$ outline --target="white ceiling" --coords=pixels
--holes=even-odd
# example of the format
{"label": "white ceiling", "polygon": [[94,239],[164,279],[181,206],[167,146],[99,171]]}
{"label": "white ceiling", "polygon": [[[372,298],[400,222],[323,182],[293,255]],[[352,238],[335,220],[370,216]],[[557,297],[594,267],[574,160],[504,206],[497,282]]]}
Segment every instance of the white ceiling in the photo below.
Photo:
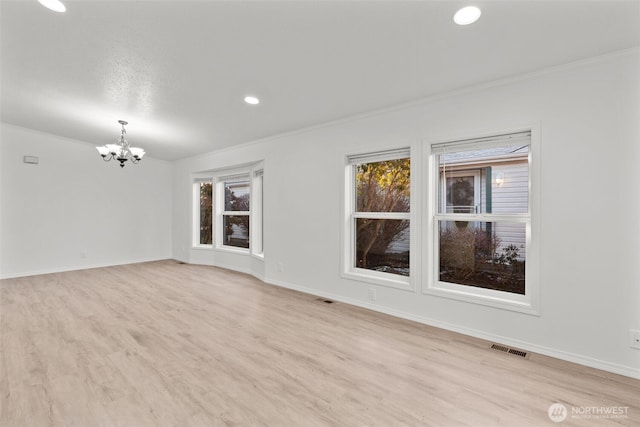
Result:
{"label": "white ceiling", "polygon": [[[119,135],[118,119],[129,120],[128,139],[132,145],[143,147],[149,156],[169,160],[181,158],[485,82],[640,45],[640,1],[474,1],[484,12],[479,22],[462,28],[451,21],[455,10],[471,2],[453,0],[444,1],[66,1],[67,13],[59,14],[44,8],[35,0],[0,1],[1,81],[1,121],[99,145],[113,142]],[[245,105],[242,98],[251,92],[263,101],[257,106]]]}

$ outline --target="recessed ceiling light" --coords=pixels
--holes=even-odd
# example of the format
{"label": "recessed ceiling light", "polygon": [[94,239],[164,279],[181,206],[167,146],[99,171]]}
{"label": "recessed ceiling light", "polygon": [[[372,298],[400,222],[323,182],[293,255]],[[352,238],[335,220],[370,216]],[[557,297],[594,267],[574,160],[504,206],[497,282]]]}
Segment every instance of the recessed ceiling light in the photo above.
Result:
{"label": "recessed ceiling light", "polygon": [[244,100],[247,104],[256,105],[260,103],[260,101],[257,97],[253,96],[246,96],[244,99]]}
{"label": "recessed ceiling light", "polygon": [[461,25],[468,25],[473,23],[477,21],[481,15],[481,10],[477,7],[473,6],[469,6],[461,9],[456,12],[453,19],[456,24]]}
{"label": "recessed ceiling light", "polygon": [[54,11],[57,12],[63,12],[67,11],[65,6],[61,1],[57,0],[38,0],[40,4],[41,4],[49,9]]}

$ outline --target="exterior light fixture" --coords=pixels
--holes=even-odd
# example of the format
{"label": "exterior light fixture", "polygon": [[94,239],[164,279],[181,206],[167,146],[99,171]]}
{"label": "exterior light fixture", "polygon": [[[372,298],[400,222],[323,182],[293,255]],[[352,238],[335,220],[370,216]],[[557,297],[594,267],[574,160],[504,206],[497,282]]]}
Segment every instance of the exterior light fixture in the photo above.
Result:
{"label": "exterior light fixture", "polygon": [[130,160],[134,164],[138,164],[145,154],[145,152],[142,148],[132,147],[131,148],[128,142],[124,137],[126,133],[125,126],[129,123],[123,120],[118,121],[122,126],[121,135],[116,144],[108,144],[105,146],[95,147],[105,162],[115,159],[119,161],[122,169],[126,161]]}
{"label": "exterior light fixture", "polygon": [[481,11],[478,7],[472,6],[469,6],[462,8],[456,12],[453,18],[454,22],[459,25],[467,25],[471,24],[475,22],[479,19],[481,15]]}

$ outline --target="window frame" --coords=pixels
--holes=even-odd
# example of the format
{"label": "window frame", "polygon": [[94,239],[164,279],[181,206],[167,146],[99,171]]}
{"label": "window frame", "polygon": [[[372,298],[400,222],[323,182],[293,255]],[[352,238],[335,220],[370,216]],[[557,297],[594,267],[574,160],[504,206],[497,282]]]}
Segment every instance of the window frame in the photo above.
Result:
{"label": "window frame", "polygon": [[[214,239],[216,249],[247,254],[251,253],[252,220],[251,216],[252,208],[252,181],[250,171],[231,175],[217,176],[215,186],[216,193],[214,197],[216,207],[215,212],[215,235]],[[249,246],[248,248],[226,245],[224,241],[224,218],[229,216],[245,216],[249,217],[249,229],[247,229]],[[225,201],[225,185],[229,182],[236,182],[242,180],[246,180],[249,188],[249,210],[245,211],[229,211],[225,210],[226,206]]]}
{"label": "window frame", "polygon": [[[425,263],[427,273],[423,279],[422,293],[478,304],[535,315],[539,315],[540,287],[540,267],[540,181],[541,177],[540,144],[540,134],[539,123],[522,127],[484,133],[484,135],[467,135],[437,140],[425,140],[423,166],[428,172],[426,179],[426,196],[423,202],[424,221]],[[485,148],[507,145],[505,141],[489,141],[496,136],[513,134],[530,131],[528,159],[528,209],[526,213],[513,213],[507,214],[485,213],[467,214],[439,212],[441,202],[439,193],[442,183],[440,169],[434,147],[443,144],[455,144],[457,149],[466,149],[477,140],[477,148]],[[475,222],[512,223],[521,222],[525,224],[525,249],[526,253],[525,276],[525,295],[440,281],[439,248],[439,221],[466,221]]]}
{"label": "window frame", "polygon": [[[264,160],[255,163],[229,168],[204,171],[192,174],[192,235],[191,250],[206,250],[228,252],[244,255],[248,254],[264,262],[263,210],[264,186]],[[224,187],[224,180],[237,179],[244,177],[249,180],[249,211],[227,211],[226,213],[232,215],[249,215],[249,248],[243,248],[234,246],[224,245],[223,237]],[[212,183],[212,244],[200,244],[200,186],[202,182]],[[256,187],[260,191],[255,191]]]}
{"label": "window frame", "polygon": [[261,164],[251,170],[250,209],[251,214],[250,219],[250,247],[251,255],[260,259],[264,259],[264,207],[263,203],[264,197],[264,168]]}
{"label": "window frame", "polygon": [[[197,249],[210,249],[214,247],[215,235],[215,185],[213,177],[194,177],[192,181],[193,190],[192,229],[192,248]],[[212,244],[204,244],[200,243],[201,221],[201,209],[200,198],[201,184],[204,183],[210,183],[212,186],[212,214],[211,216]]]}
{"label": "window frame", "polygon": [[[415,279],[416,275],[414,258],[417,250],[416,246],[415,229],[416,220],[415,215],[415,193],[413,185],[416,169],[411,147],[406,146],[401,148],[394,148],[354,155],[345,155],[344,199],[343,243],[341,257],[341,277],[348,279],[410,291],[415,291]],[[409,276],[383,272],[356,267],[356,222],[358,218],[371,219],[382,219],[405,220],[409,221],[409,259],[410,271]],[[356,204],[356,164],[377,162],[408,158],[410,162],[410,212],[358,212]]]}

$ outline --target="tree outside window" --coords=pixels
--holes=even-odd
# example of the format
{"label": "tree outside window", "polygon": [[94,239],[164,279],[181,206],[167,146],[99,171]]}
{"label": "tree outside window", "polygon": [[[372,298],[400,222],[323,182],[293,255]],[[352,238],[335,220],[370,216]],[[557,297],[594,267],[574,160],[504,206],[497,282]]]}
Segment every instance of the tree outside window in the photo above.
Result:
{"label": "tree outside window", "polygon": [[355,193],[356,197],[354,217],[355,237],[355,267],[405,276],[409,276],[410,271],[409,260],[410,248],[409,221],[410,203],[410,158],[397,159],[363,163],[356,163],[355,168]]}
{"label": "tree outside window", "polygon": [[212,211],[213,205],[212,199],[213,193],[213,187],[212,182],[200,182],[200,224],[199,243],[203,245],[212,245],[213,229],[213,209]]}

